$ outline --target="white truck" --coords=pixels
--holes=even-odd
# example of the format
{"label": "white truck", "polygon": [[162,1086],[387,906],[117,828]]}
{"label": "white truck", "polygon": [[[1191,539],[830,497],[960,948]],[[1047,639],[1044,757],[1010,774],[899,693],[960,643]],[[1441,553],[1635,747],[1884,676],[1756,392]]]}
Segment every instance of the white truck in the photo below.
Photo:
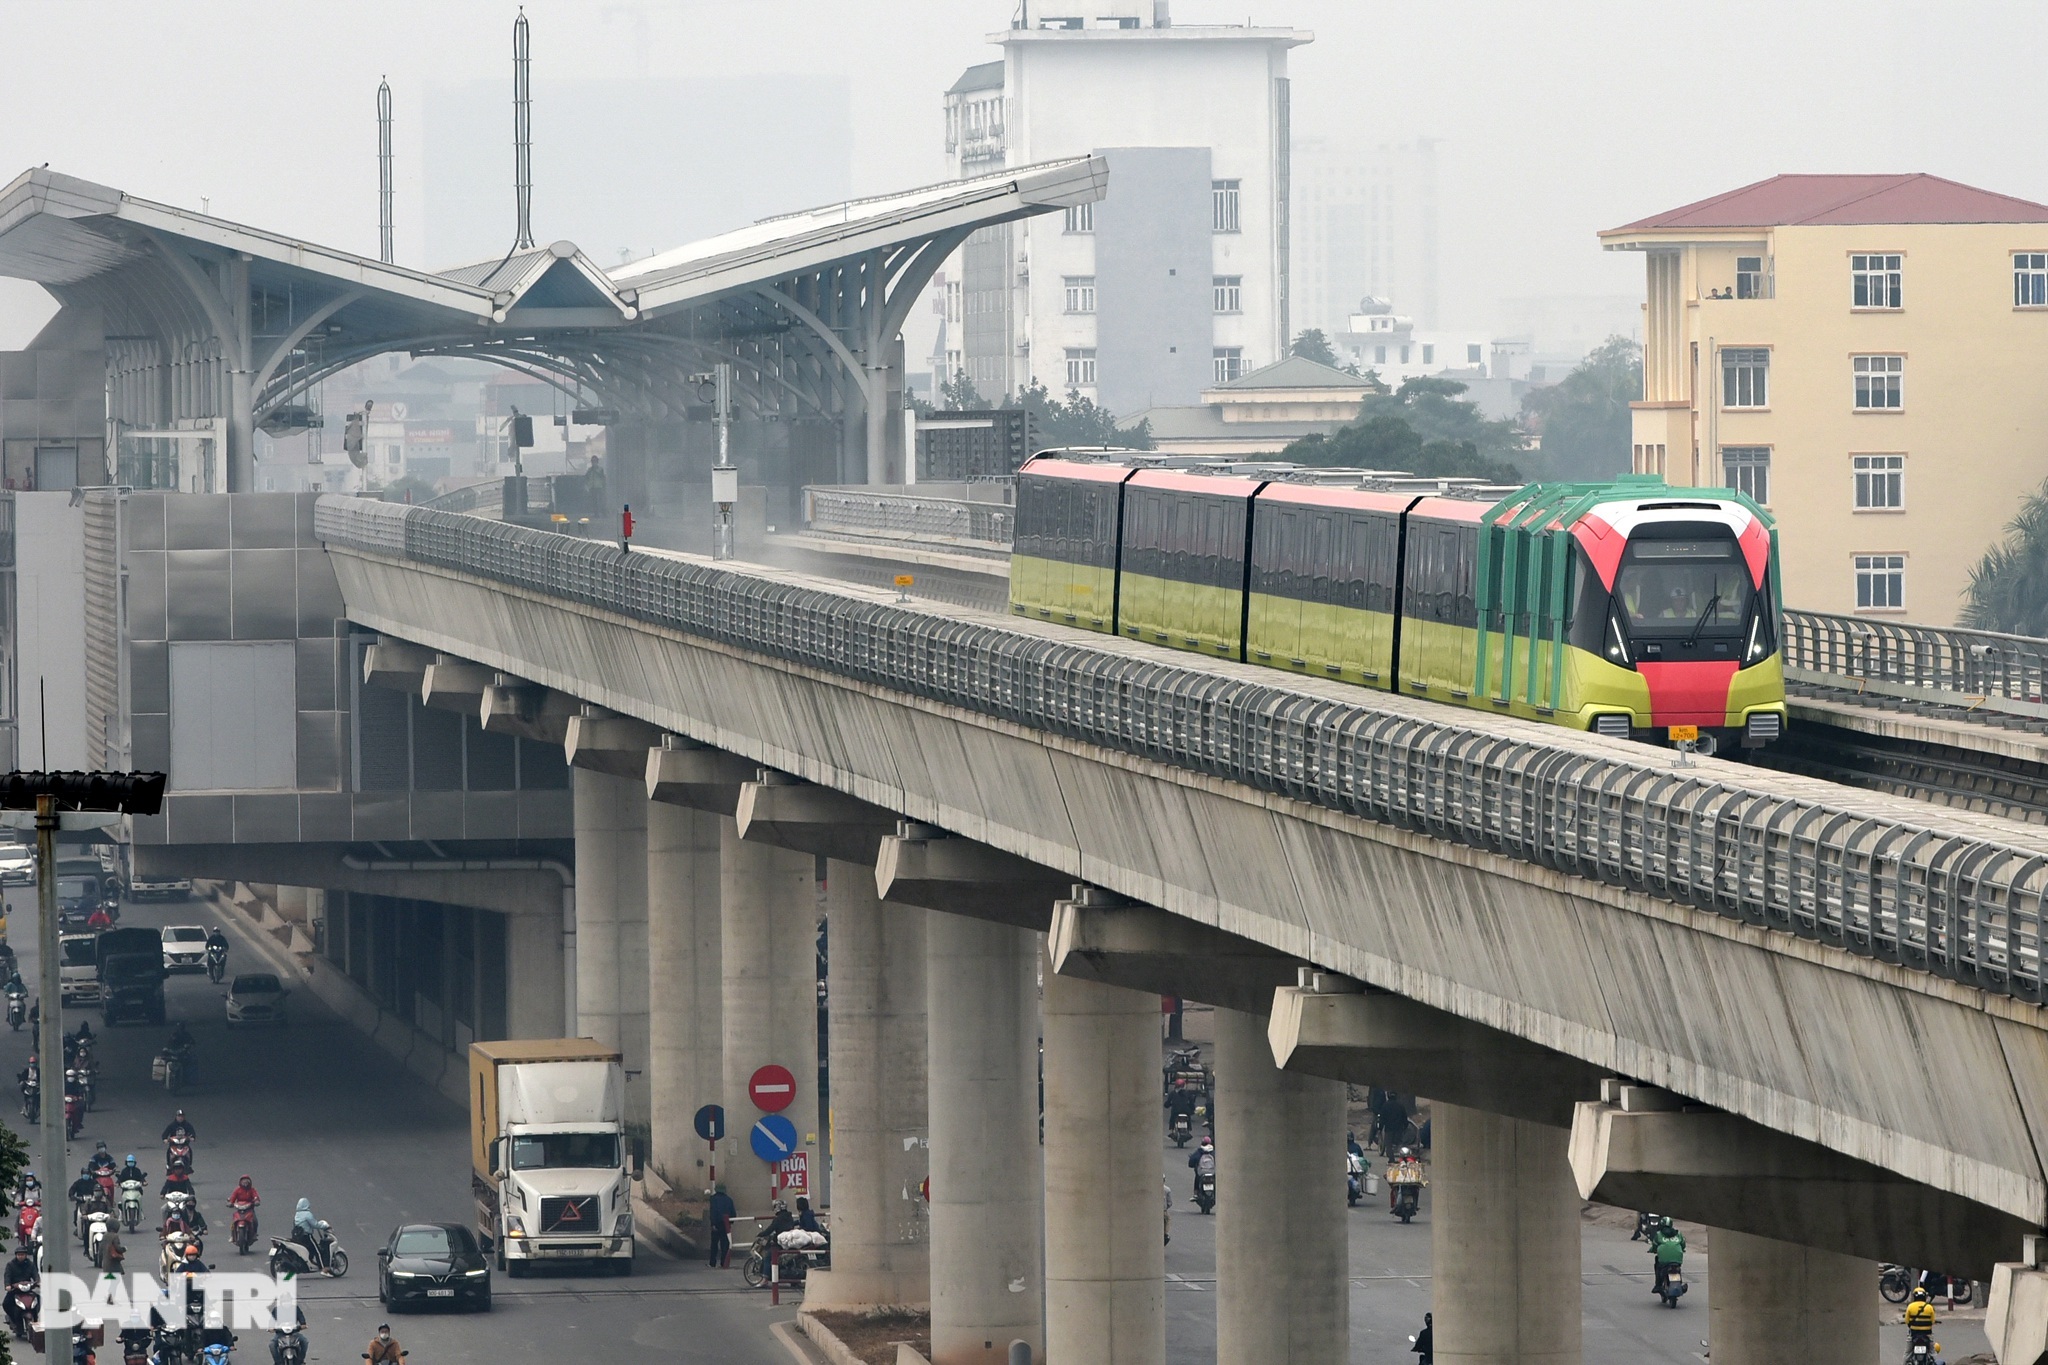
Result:
{"label": "white truck", "polygon": [[516,1279],[534,1262],[578,1260],[630,1276],[634,1257],[631,1187],[636,1163],[623,1124],[624,1074],[620,1052],[588,1038],[475,1042],[470,1047],[470,1093],[473,1177],[478,1229],[501,1271]]}
{"label": "white truck", "polygon": [[61,964],[60,973],[62,1000],[66,1006],[77,1004],[98,1004],[101,1000],[101,985],[98,970],[98,934],[65,932],[60,935]]}

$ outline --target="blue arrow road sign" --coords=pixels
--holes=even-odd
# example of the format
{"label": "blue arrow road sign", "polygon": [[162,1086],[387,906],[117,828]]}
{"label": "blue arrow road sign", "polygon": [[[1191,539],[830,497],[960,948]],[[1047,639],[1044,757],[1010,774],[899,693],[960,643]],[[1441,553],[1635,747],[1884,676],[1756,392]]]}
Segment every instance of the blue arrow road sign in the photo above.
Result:
{"label": "blue arrow road sign", "polygon": [[694,1126],[697,1133],[703,1140],[714,1142],[725,1137],[725,1118],[722,1106],[715,1104],[708,1104],[701,1107],[694,1116]]}
{"label": "blue arrow road sign", "polygon": [[772,1165],[786,1159],[797,1150],[797,1134],[794,1124],[781,1114],[768,1114],[754,1124],[750,1136],[751,1149],[763,1161]]}

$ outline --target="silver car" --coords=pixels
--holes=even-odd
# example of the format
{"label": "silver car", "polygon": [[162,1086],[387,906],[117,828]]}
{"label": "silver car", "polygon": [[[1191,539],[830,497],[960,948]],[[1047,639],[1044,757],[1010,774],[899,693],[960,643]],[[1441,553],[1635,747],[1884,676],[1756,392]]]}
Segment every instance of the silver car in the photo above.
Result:
{"label": "silver car", "polygon": [[33,847],[25,843],[9,841],[0,843],[0,885],[34,884],[37,876],[37,856]]}
{"label": "silver car", "polygon": [[282,1024],[286,1023],[285,998],[289,993],[282,985],[276,975],[269,973],[242,973],[235,977],[225,997],[226,1023],[231,1028],[241,1024],[271,1023]]}
{"label": "silver car", "polygon": [[161,932],[163,965],[166,972],[191,971],[204,971],[206,967],[207,932],[203,927],[188,925],[165,926]]}

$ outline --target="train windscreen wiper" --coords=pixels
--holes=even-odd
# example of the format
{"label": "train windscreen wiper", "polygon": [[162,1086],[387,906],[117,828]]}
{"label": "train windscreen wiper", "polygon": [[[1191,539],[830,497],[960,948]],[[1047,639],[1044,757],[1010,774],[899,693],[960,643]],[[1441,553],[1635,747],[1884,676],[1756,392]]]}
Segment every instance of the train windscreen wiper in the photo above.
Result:
{"label": "train windscreen wiper", "polygon": [[1689,649],[1695,645],[1708,620],[1712,617],[1722,599],[1720,593],[1716,592],[1710,598],[1691,631],[1683,642],[1683,647]]}

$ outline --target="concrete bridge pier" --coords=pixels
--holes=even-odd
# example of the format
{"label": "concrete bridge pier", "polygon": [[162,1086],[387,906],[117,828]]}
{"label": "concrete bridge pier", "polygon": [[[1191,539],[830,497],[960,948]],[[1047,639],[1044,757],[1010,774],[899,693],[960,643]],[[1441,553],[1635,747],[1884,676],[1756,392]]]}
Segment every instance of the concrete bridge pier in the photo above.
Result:
{"label": "concrete bridge pier", "polygon": [[1817,1365],[1868,1365],[1878,1354],[1878,1322],[1870,1300],[1877,1273],[1877,1263],[1834,1252],[1715,1227],[1710,1234],[1711,1270],[1707,1339],[1715,1365],[1760,1365],[1793,1359]]}
{"label": "concrete bridge pier", "polygon": [[688,1194],[706,1187],[711,1151],[693,1128],[694,1115],[703,1104],[724,1104],[719,820],[715,814],[658,801],[646,802],[647,894],[647,965],[649,1004],[651,1163],[667,1182]]}
{"label": "concrete bridge pier", "polygon": [[1568,1160],[1569,1131],[1433,1100],[1432,1104],[1431,1235],[1436,1357],[1448,1365],[1574,1365],[1582,1359],[1581,1203]]}
{"label": "concrete bridge pier", "polygon": [[1103,1365],[1164,1365],[1163,1192],[1160,1181],[1159,997],[1054,972],[1048,963],[1043,974],[1046,1266],[1046,1349],[1050,1361],[1095,1361]]}
{"label": "concrete bridge pier", "polygon": [[[734,820],[720,817],[721,948],[723,1044],[723,1090],[727,1103],[727,1131],[735,1149],[727,1188],[742,1215],[766,1215],[775,1197],[770,1170],[748,1150],[750,1129],[765,1114],[749,1100],[749,1080],[760,1067],[771,1064],[785,1067],[797,1081],[794,1100],[779,1112],[794,1125],[797,1144],[808,1149],[813,1180],[822,1167],[817,1041],[816,934],[818,909],[815,858],[773,845],[741,839]],[[742,1226],[734,1236],[740,1242],[752,1231]]]}
{"label": "concrete bridge pier", "polygon": [[930,1221],[922,1187],[927,1171],[927,923],[932,911],[880,901],[871,868],[833,859],[828,866],[830,1064],[833,1144],[831,1193],[833,1270],[812,1274],[805,1301],[815,1307],[918,1305],[930,1303]]}
{"label": "concrete bridge pier", "polygon": [[1007,1365],[1012,1341],[1029,1343],[1033,1365],[1045,1362],[1043,1261],[1043,1174],[1037,1122],[1038,989],[1036,981],[1040,936],[1026,929],[955,915],[935,914],[928,925],[928,1010],[930,1077],[930,1246],[933,1365]]}
{"label": "concrete bridge pier", "polygon": [[1349,1360],[1348,1237],[1342,1164],[1346,1089],[1344,1083],[1280,1070],[1274,1063],[1264,1016],[1221,1007],[1215,1011],[1217,1166],[1217,1360],[1267,1361],[1279,1365],[1342,1365]]}
{"label": "concrete bridge pier", "polygon": [[607,773],[579,767],[573,771],[574,831],[578,875],[574,961],[574,996],[577,1033],[620,1048],[629,1074],[625,1109],[629,1121],[648,1121],[648,977],[645,967],[647,952],[647,803],[637,784]]}

